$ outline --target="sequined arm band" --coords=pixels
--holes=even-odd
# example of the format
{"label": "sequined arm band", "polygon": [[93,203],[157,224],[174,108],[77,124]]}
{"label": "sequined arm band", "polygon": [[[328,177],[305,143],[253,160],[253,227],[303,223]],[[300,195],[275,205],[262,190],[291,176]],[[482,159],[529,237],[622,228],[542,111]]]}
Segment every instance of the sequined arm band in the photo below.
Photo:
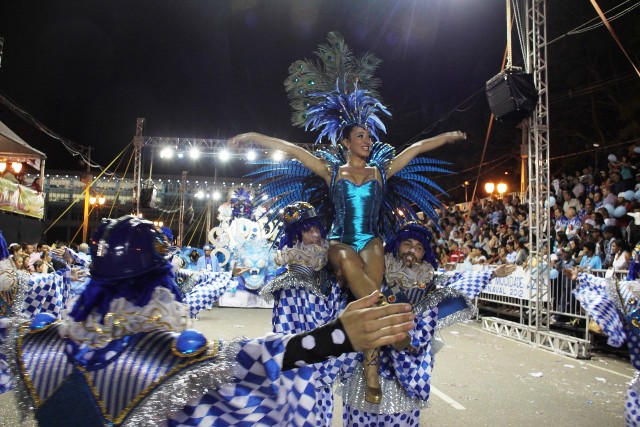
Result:
{"label": "sequined arm band", "polygon": [[283,363],[283,370],[287,370],[323,361],[332,356],[338,356],[344,353],[353,352],[354,350],[345,332],[340,319],[336,319],[328,323],[311,331],[293,336],[287,343]]}

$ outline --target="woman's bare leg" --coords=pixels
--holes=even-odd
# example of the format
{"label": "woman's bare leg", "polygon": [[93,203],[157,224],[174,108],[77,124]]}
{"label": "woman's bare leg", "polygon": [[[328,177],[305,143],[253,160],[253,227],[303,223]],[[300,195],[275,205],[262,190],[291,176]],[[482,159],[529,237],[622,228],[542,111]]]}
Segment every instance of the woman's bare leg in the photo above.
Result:
{"label": "woman's bare leg", "polygon": [[362,257],[349,245],[335,241],[331,241],[328,253],[329,260],[335,272],[339,272],[353,294],[358,299],[371,294],[375,290],[380,290],[381,284],[381,274],[379,282],[375,282],[366,272],[366,266]]}
{"label": "woman's bare leg", "polygon": [[[356,298],[361,298],[376,290],[380,291],[384,270],[384,253],[381,239],[377,238],[369,242],[359,254],[350,246],[336,241],[331,241],[328,256],[331,264],[335,271],[339,272]],[[365,351],[363,365],[366,385],[365,400],[370,403],[379,404],[382,397],[379,379],[379,349]]]}
{"label": "woman's bare leg", "polygon": [[381,290],[384,272],[384,250],[382,240],[379,238],[375,238],[367,243],[360,253],[360,257],[362,258],[364,265],[364,274],[376,285],[376,289]]}

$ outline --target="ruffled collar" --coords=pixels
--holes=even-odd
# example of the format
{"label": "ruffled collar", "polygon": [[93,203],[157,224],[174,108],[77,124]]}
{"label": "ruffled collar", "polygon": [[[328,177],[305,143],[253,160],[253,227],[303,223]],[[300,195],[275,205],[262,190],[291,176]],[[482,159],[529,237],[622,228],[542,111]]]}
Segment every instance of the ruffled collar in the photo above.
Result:
{"label": "ruffled collar", "polygon": [[280,265],[301,265],[312,268],[316,271],[322,270],[328,261],[328,249],[329,245],[326,240],[322,240],[320,244],[306,245],[300,242],[293,246],[281,249],[276,255],[275,262]]}
{"label": "ruffled collar", "polygon": [[59,332],[62,337],[72,340],[82,351],[86,348],[99,349],[107,346],[113,341],[142,332],[148,332],[160,328],[167,331],[180,332],[187,328],[190,321],[188,305],[176,301],[173,293],[168,289],[161,287],[156,287],[148,304],[142,307],[136,306],[124,298],[118,298],[111,301],[108,312],[101,323],[102,315],[93,311],[84,321],[77,322],[68,316],[60,325]]}

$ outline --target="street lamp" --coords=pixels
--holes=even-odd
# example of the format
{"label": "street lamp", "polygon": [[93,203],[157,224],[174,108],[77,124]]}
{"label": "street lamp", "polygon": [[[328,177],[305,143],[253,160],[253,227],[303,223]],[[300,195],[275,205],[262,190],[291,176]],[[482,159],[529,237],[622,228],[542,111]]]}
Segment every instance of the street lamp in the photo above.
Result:
{"label": "street lamp", "polygon": [[484,187],[486,192],[490,195],[492,195],[495,190],[495,184],[492,182],[487,182]]}
{"label": "street lamp", "polygon": [[497,190],[500,196],[501,198],[503,194],[506,193],[507,189],[508,188],[506,183],[499,183],[497,186]]}
{"label": "street lamp", "polygon": [[469,181],[464,181],[463,185],[465,192],[465,204],[468,203],[468,191]]}

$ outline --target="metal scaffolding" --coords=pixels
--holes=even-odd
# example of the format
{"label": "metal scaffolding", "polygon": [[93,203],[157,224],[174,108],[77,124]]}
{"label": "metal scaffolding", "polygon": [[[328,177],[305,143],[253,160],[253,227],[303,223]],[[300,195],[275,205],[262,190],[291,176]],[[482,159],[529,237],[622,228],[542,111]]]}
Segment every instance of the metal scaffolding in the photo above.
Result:
{"label": "metal scaffolding", "polygon": [[[136,124],[136,133],[133,140],[134,150],[134,181],[136,188],[135,194],[134,209],[136,215],[140,214],[140,201],[142,178],[142,152],[143,148],[148,147],[152,149],[156,149],[168,147],[178,152],[188,153],[191,149],[197,149],[200,155],[217,159],[223,151],[233,155],[240,156],[250,150],[259,150],[267,153],[273,150],[268,150],[256,144],[250,143],[245,143],[240,147],[230,146],[228,139],[209,139],[174,137],[151,137],[143,135],[145,120],[144,118],[138,118]],[[297,145],[311,152],[320,148],[317,144],[310,143]]]}
{"label": "metal scaffolding", "polygon": [[531,116],[524,125],[527,133],[528,179],[528,192],[530,227],[529,233],[531,269],[530,298],[526,324],[491,317],[483,318],[483,328],[492,332],[558,353],[577,358],[590,358],[590,344],[587,340],[553,332],[550,328],[550,308],[551,300],[549,273],[551,266],[550,256],[551,250],[549,205],[550,192],[549,143],[548,72],[546,41],[546,0],[526,0],[526,16],[525,71],[533,75],[539,98],[538,102]]}

